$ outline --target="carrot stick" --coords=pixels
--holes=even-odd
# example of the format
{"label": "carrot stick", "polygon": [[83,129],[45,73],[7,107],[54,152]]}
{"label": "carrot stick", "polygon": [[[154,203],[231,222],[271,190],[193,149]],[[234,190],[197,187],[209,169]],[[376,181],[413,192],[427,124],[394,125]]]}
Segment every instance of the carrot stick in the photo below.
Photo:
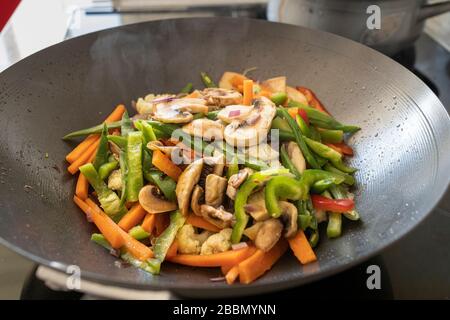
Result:
{"label": "carrot stick", "polygon": [[156,149],[153,153],[152,160],[152,164],[168,176],[175,180],[176,181],[178,181],[178,178],[182,172],[182,170],[172,162],[170,158],[160,151]]}
{"label": "carrot stick", "polygon": [[153,214],[147,213],[141,226],[146,232],[151,233],[152,233],[155,225],[156,218],[156,214]]}
{"label": "carrot stick", "polygon": [[257,250],[252,256],[242,262],[238,265],[239,271],[240,282],[246,284],[253,282],[255,280],[261,276],[272,267],[279,258],[284,254],[287,249],[287,242],[284,240],[280,240],[270,251],[266,252],[261,250]]}
{"label": "carrot stick", "polygon": [[178,243],[175,239],[169,248],[166,255],[166,259],[169,258],[175,257],[177,254],[178,247]]}
{"label": "carrot stick", "polygon": [[79,144],[68,154],[66,156],[66,160],[70,163],[72,163],[84,153],[98,138],[100,136],[97,134],[92,134],[94,135],[90,135],[87,137]]}
{"label": "carrot stick", "polygon": [[94,223],[110,244],[114,249],[118,249],[123,246],[125,242],[123,236],[117,232],[117,225],[104,213],[100,210],[95,210],[87,201],[91,201],[93,200],[87,199],[86,202],[76,196],[74,196],[73,200],[85,213],[87,216],[91,218]]}
{"label": "carrot stick", "polygon": [[220,230],[219,228],[207,221],[203,218],[195,215],[193,214],[189,214],[186,220],[187,225],[188,224],[191,224],[192,226],[206,230],[213,232],[219,232]]}
{"label": "carrot stick", "polygon": [[243,86],[244,80],[245,80],[249,79],[243,75],[237,74],[230,79],[230,83],[235,89],[239,88],[239,86]]}
{"label": "carrot stick", "polygon": [[124,230],[128,232],[131,228],[135,226],[140,222],[141,222],[147,212],[144,209],[139,203],[137,203],[125,214],[119,222],[118,225]]}
{"label": "carrot stick", "polygon": [[170,222],[170,219],[168,214],[166,214],[160,213],[162,214],[157,214],[155,218],[154,235],[157,236],[161,235],[165,229],[169,226]]}
{"label": "carrot stick", "polygon": [[220,267],[223,265],[235,265],[242,261],[243,257],[247,257],[249,253],[254,252],[255,248],[253,247],[249,247],[237,250],[232,250],[215,254],[207,255],[190,255],[186,254],[178,255],[167,260],[172,262],[184,265],[198,267]]}
{"label": "carrot stick", "polygon": [[[78,158],[96,141],[100,134],[94,134],[87,137],[79,144],[66,156],[66,160],[70,163],[72,163]],[[113,112],[105,119],[105,122],[108,123],[120,120],[122,116],[125,111],[125,106],[121,104],[117,106]]]}
{"label": "carrot stick", "polygon": [[231,265],[224,265],[222,266],[221,267],[221,271],[223,275],[225,275],[235,266]]}
{"label": "carrot stick", "polygon": [[306,264],[318,260],[306,237],[303,231],[300,229],[297,234],[293,237],[288,239],[290,247],[294,254],[297,258],[302,264]]}
{"label": "carrot stick", "polygon": [[233,284],[239,275],[239,269],[238,265],[237,265],[233,267],[226,273],[225,277],[227,284],[231,285],[232,284]]}
{"label": "carrot stick", "polygon": [[[85,176],[80,173],[77,181],[75,193],[80,199],[85,200],[86,200],[88,196],[89,184],[88,180],[85,177]],[[95,153],[93,153],[87,162],[93,162],[93,161],[95,157]]]}
{"label": "carrot stick", "polygon": [[70,165],[67,169],[69,173],[74,174],[79,171],[79,167],[87,163],[92,156],[93,155],[95,155],[97,149],[100,142],[100,138],[96,136],[96,141],[91,145],[89,147],[85,152]]}
{"label": "carrot stick", "polygon": [[252,105],[253,97],[253,80],[244,80],[243,83],[243,105]]}
{"label": "carrot stick", "polygon": [[[115,234],[119,234],[123,239],[124,242],[123,245],[127,252],[131,254],[136,258],[142,261],[144,261],[152,257],[153,257],[153,253],[151,249],[142,243],[132,237],[126,232],[123,230],[108,217],[92,200],[88,198],[86,202],[93,211],[107,218],[112,224],[111,228],[112,228]],[[103,231],[99,228],[103,235],[107,238],[106,234],[103,234]]]}

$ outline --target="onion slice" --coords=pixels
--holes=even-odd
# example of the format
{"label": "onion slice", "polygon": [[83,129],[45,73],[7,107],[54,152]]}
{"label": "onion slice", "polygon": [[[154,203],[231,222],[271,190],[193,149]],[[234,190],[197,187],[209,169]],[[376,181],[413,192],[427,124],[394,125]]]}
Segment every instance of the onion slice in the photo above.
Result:
{"label": "onion slice", "polygon": [[248,247],[247,243],[245,242],[239,242],[241,243],[234,244],[231,246],[233,250],[238,250],[243,249]]}

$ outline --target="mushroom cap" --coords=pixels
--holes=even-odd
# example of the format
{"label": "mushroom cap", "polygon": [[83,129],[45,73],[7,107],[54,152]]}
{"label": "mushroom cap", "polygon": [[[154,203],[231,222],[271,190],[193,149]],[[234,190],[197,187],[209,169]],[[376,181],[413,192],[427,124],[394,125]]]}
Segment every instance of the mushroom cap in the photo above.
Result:
{"label": "mushroom cap", "polygon": [[174,203],[166,199],[161,195],[159,190],[156,186],[152,185],[146,185],[140,190],[138,198],[141,206],[148,212],[153,214],[166,212],[175,210],[177,207],[176,203]]}
{"label": "mushroom cap", "polygon": [[199,118],[201,119],[196,119],[182,127],[182,130],[190,135],[196,136],[197,137],[201,137],[206,140],[210,141],[211,140],[223,140],[223,136],[224,126],[219,122],[215,121],[205,118]]}
{"label": "mushroom cap", "polygon": [[304,157],[299,147],[295,142],[292,141],[288,143],[287,148],[287,153],[295,168],[301,173],[306,169],[306,162]]}
{"label": "mushroom cap", "polygon": [[205,188],[205,204],[216,207],[222,204],[227,185],[227,179],[223,177],[214,174],[210,174],[206,177]]}
{"label": "mushroom cap", "polygon": [[291,203],[286,201],[279,201],[278,203],[282,212],[281,215],[281,220],[283,221],[284,225],[284,235],[287,239],[295,235],[297,231],[298,227],[297,219],[298,217],[298,213],[297,209],[294,204]]}
{"label": "mushroom cap", "polygon": [[283,228],[283,224],[281,223],[279,219],[271,218],[271,219],[264,221],[261,226],[256,235],[255,242],[255,246],[259,249],[268,252],[278,241],[280,239]]}
{"label": "mushroom cap", "polygon": [[191,195],[194,187],[198,182],[202,171],[203,165],[203,159],[199,159],[188,165],[188,166],[182,173],[179,178],[177,183],[176,190],[175,190],[180,211],[183,215],[187,215],[189,211],[189,207]]}
{"label": "mushroom cap", "polygon": [[244,121],[250,114],[253,109],[253,104],[252,106],[242,105],[229,105],[224,108],[218,112],[217,117],[221,120],[226,123],[230,123],[236,120]]}
{"label": "mushroom cap", "polygon": [[196,185],[192,193],[191,204],[191,208],[195,215],[199,216],[203,215],[201,213],[201,207],[199,207],[203,204],[204,200],[203,198],[204,196],[204,192],[203,188],[198,185]]}

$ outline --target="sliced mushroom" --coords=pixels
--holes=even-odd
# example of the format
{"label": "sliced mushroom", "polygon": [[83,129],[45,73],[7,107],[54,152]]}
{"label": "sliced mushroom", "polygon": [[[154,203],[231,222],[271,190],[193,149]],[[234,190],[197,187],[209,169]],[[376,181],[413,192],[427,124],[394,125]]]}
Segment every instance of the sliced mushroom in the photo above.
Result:
{"label": "sliced mushroom", "polygon": [[199,181],[199,185],[204,188],[206,184],[206,179],[209,174],[215,174],[222,177],[224,165],[224,158],[223,154],[221,154],[216,156],[216,155],[208,157],[204,157],[203,160],[204,164]]}
{"label": "sliced mushroom", "polygon": [[231,226],[232,221],[233,217],[233,214],[226,211],[225,211],[223,207],[221,205],[219,208],[215,208],[211,206],[204,204],[202,205],[201,206],[201,211],[202,217],[206,220],[219,228],[223,229],[228,227]]}
{"label": "sliced mushroom", "polygon": [[206,101],[209,106],[210,106],[209,110],[211,111],[218,108],[234,104],[238,104],[242,103],[242,94],[237,91],[232,89],[214,88],[205,88],[202,92],[203,97]]}
{"label": "sliced mushroom", "polygon": [[301,173],[306,169],[306,162],[304,157],[299,147],[295,142],[292,141],[288,143],[287,147],[287,151],[288,155],[296,169]]}
{"label": "sliced mushroom", "polygon": [[261,143],[250,147],[246,150],[246,153],[249,157],[261,160],[261,161],[270,162],[271,160],[275,160],[279,158],[279,154],[278,151],[274,150],[269,144],[265,143]]}
{"label": "sliced mushroom", "polygon": [[164,123],[187,123],[193,120],[193,116],[191,113],[187,112],[181,112],[178,110],[173,109],[167,106],[157,107],[156,111],[153,116],[154,119]]}
{"label": "sliced mushroom", "polygon": [[282,212],[281,217],[282,222],[283,220],[284,228],[284,237],[289,238],[295,235],[297,231],[298,227],[297,220],[298,216],[298,212],[297,209],[294,204],[291,203],[286,201],[279,201],[278,203],[280,208]]}
{"label": "sliced mushroom", "polygon": [[153,100],[160,101],[169,100],[175,97],[174,95],[165,94],[161,95],[148,94],[143,98],[139,98],[136,103],[135,106],[137,112],[141,115],[146,115],[151,114],[154,110],[154,105]]}
{"label": "sliced mushroom", "polygon": [[268,79],[261,83],[261,87],[273,93],[282,92],[286,92],[286,77],[284,76],[279,76],[281,77],[277,77]]}
{"label": "sliced mushroom", "polygon": [[153,118],[162,122],[167,123],[186,123],[192,121],[193,117],[192,113],[208,112],[208,108],[204,99],[190,98],[181,98],[177,99],[172,99],[169,101],[165,101],[154,103],[155,100],[153,100]]}
{"label": "sliced mushroom", "polygon": [[160,191],[156,186],[150,185],[145,185],[140,191],[138,196],[140,205],[149,213],[159,213],[171,211],[175,210],[177,207],[176,203],[171,202],[163,197]]}
{"label": "sliced mushroom", "polygon": [[223,140],[224,126],[219,122],[204,118],[199,118],[201,119],[196,119],[182,127],[182,130],[190,135],[196,136],[197,137],[201,137],[205,140],[211,141],[212,140]]}
{"label": "sliced mushroom", "polygon": [[229,178],[226,193],[229,198],[233,200],[235,199],[235,196],[237,192],[237,190],[240,186],[247,178],[249,176],[253,173],[253,170],[249,168],[244,168],[238,171],[238,173],[233,175]]}
{"label": "sliced mushroom", "polygon": [[301,92],[294,88],[287,86],[286,89],[286,93],[288,97],[288,99],[294,101],[299,102],[305,105],[308,105],[308,103],[307,99]]}
{"label": "sliced mushroom", "polygon": [[283,224],[281,223],[279,219],[271,218],[271,219],[264,221],[262,225],[256,235],[254,242],[256,247],[261,250],[267,252],[277,243],[281,236],[283,228]]}
{"label": "sliced mushroom", "polygon": [[253,109],[253,106],[239,105],[229,105],[224,108],[218,112],[217,117],[221,120],[226,123],[230,123],[236,120],[242,121],[246,119],[250,114]]}
{"label": "sliced mushroom", "polygon": [[250,227],[245,229],[243,233],[246,237],[247,236],[250,240],[255,241],[257,233],[259,231],[263,224],[263,222],[256,222]]}
{"label": "sliced mushroom", "polygon": [[199,159],[188,165],[188,166],[182,173],[179,178],[177,184],[175,192],[177,197],[178,205],[180,210],[183,215],[188,215],[191,194],[195,185],[198,183],[203,166],[203,159]]}
{"label": "sliced mushroom", "polygon": [[201,213],[201,206],[204,202],[204,192],[203,188],[198,185],[197,184],[194,188],[192,195],[191,202],[191,208],[195,215],[199,216],[203,215]]}
{"label": "sliced mushroom", "polygon": [[162,152],[168,156],[173,160],[176,157],[180,157],[181,155],[181,149],[177,146],[167,146],[163,145],[163,143],[157,140],[158,141],[150,141],[147,145],[148,149],[153,151],[158,150]]}
{"label": "sliced mushroom", "polygon": [[235,72],[224,72],[219,82],[219,87],[225,89],[236,89],[233,85],[233,78],[238,77],[242,77],[246,78],[243,75]]}
{"label": "sliced mushroom", "polygon": [[227,183],[227,179],[223,177],[214,174],[210,174],[206,177],[205,190],[205,204],[216,207],[222,204],[224,195],[226,189]]}
{"label": "sliced mushroom", "polygon": [[267,134],[270,128],[272,120],[276,113],[276,108],[272,101],[264,97],[261,97],[255,101],[254,106],[248,118],[244,121],[234,121],[226,126],[224,132],[224,136],[227,143],[233,146],[237,146],[241,147],[248,146],[252,146],[260,143],[267,138]]}
{"label": "sliced mushroom", "polygon": [[270,218],[270,217],[266,208],[264,191],[263,189],[259,191],[252,194],[248,199],[248,203],[244,206],[244,210],[249,214],[250,214],[255,221],[264,221]]}

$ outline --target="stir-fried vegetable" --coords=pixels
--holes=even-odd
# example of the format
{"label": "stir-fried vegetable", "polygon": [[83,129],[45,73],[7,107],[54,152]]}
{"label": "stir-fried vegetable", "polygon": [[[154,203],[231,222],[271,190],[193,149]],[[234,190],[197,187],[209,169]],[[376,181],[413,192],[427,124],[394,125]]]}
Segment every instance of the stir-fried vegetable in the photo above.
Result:
{"label": "stir-fried vegetable", "polygon": [[354,153],[344,140],[347,135],[358,131],[360,127],[343,124],[331,116],[311,90],[303,87],[290,87],[284,75],[259,82],[236,72],[225,72],[217,85],[208,74],[200,72],[205,89],[195,90],[190,82],[177,93],[151,94],[137,99],[136,108],[139,114],[130,118],[123,104],[119,105],[102,124],[67,134],[63,140],[87,136],[65,159],[70,163],[68,170],[72,175],[80,171],[73,200],[102,233],[92,235],[92,241],[113,252],[124,261],[154,275],[159,274],[165,261],[196,267],[220,267],[227,283],[251,283],[268,271],[289,248],[302,265],[318,260],[313,248],[319,245],[319,231],[324,223],[328,238],[340,237],[343,233],[342,216],[357,221],[360,217],[349,189],[357,183],[353,173],[357,170],[345,164],[345,157]]}

